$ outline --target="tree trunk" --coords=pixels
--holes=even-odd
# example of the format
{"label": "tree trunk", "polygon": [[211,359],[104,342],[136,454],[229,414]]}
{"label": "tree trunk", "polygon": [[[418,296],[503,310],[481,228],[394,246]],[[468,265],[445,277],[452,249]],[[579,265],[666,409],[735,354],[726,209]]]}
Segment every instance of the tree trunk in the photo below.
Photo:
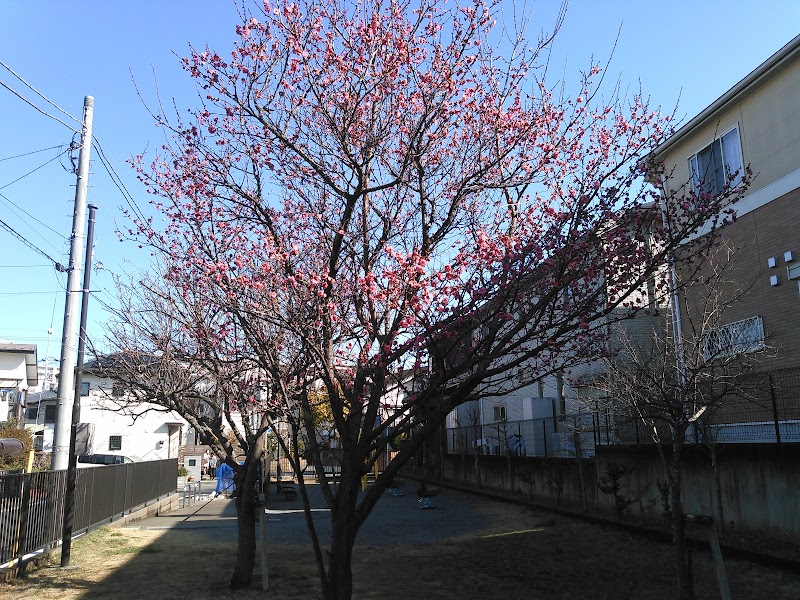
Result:
{"label": "tree trunk", "polygon": [[234,476],[236,491],[235,503],[237,510],[238,539],[236,560],[229,586],[233,589],[247,588],[252,582],[256,553],[255,508],[254,488],[256,481],[258,460],[250,458]]}
{"label": "tree trunk", "polygon": [[588,509],[588,505],[586,495],[586,490],[585,477],[580,434],[579,432],[574,432],[574,439],[575,453],[579,479],[579,491],[581,507],[585,513]]}
{"label": "tree trunk", "polygon": [[711,462],[715,495],[716,497],[717,511],[716,522],[718,525],[718,531],[723,534],[725,533],[726,527],[722,491],[718,463],[718,459],[716,451],[716,444],[713,442],[709,445],[711,453]]}
{"label": "tree trunk", "polygon": [[671,524],[673,539],[677,589],[676,598],[680,600],[694,600],[694,596],[687,555],[687,549],[685,528],[684,511],[682,500],[682,454],[685,431],[676,429],[672,431],[673,435],[670,490],[671,494]]}
{"label": "tree trunk", "polygon": [[358,477],[346,477],[343,473],[343,479],[340,484],[336,505],[331,510],[331,542],[326,579],[324,583],[326,587],[325,594],[325,600],[352,600],[353,579],[351,567],[353,547],[359,526],[354,515],[360,481]]}
{"label": "tree trunk", "polygon": [[481,476],[480,465],[480,455],[482,451],[482,446],[475,447],[474,459],[475,481],[476,486],[478,489],[482,488]]}

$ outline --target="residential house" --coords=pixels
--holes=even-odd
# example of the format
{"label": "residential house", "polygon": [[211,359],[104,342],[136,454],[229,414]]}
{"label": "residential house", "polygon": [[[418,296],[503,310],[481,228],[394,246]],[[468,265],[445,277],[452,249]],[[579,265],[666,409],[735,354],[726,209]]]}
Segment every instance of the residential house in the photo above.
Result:
{"label": "residential house", "polygon": [[[102,377],[95,371],[95,361],[91,361],[84,366],[80,404],[80,415],[76,440],[76,454],[115,454],[143,461],[177,458],[181,447],[185,445],[191,429],[185,419],[176,413],[149,403],[125,404],[126,392],[122,386],[108,378]],[[46,452],[52,451],[53,436],[56,416],[57,392],[45,390],[30,395],[26,415],[26,426],[34,430],[36,448]]]}
{"label": "residential house", "polygon": [[37,364],[38,380],[38,385],[30,389],[29,392],[48,391],[57,391],[58,383],[58,376],[60,368],[59,361],[53,357],[40,358]]}
{"label": "residential house", "polygon": [[734,250],[728,274],[737,290],[747,290],[741,300],[726,308],[723,324],[706,336],[709,353],[746,353],[771,348],[758,362],[749,398],[733,399],[710,418],[720,441],[756,442],[800,441],[800,322],[796,317],[800,308],[800,82],[800,36],[796,37],[687,123],[653,152],[651,158],[672,177],[661,185],[667,198],[671,192],[695,192],[719,193],[726,184],[737,185],[748,165],[754,177],[742,200],[736,205],[737,220],[721,229],[721,239]]}
{"label": "residential house", "polygon": [[37,360],[37,346],[33,344],[16,344],[8,342],[0,342],[0,422],[6,421],[22,414],[26,401],[27,390],[37,385],[38,381],[36,364]]}

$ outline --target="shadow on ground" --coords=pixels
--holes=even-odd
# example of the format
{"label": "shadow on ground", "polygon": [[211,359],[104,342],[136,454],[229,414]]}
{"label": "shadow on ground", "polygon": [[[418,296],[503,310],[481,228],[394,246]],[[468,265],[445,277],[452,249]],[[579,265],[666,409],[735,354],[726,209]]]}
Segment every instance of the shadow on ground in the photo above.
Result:
{"label": "shadow on ground", "polygon": [[[672,599],[671,546],[611,528],[589,524],[524,506],[447,490],[435,498],[435,510],[420,510],[413,490],[401,497],[383,496],[358,537],[354,558],[354,599],[404,600],[408,598],[482,600],[511,597],[548,600],[589,597],[595,600]],[[46,568],[32,575],[23,585],[12,586],[10,598],[45,600],[49,598],[183,599],[203,600],[231,595],[227,585],[234,561],[236,530],[234,502],[220,498],[163,516],[136,522],[118,530],[106,529],[76,545],[75,562],[81,566],[72,572]],[[262,592],[258,562],[253,589],[235,593],[238,598],[312,599],[320,597],[316,570],[299,499],[289,502],[272,498],[269,503],[268,525],[270,576],[270,592]],[[734,599],[784,600],[800,598],[800,574],[740,561],[727,563]],[[694,572],[698,599],[719,597],[714,572],[707,554],[695,553]],[[314,520],[323,538],[329,535],[328,515],[317,486],[310,486]]]}

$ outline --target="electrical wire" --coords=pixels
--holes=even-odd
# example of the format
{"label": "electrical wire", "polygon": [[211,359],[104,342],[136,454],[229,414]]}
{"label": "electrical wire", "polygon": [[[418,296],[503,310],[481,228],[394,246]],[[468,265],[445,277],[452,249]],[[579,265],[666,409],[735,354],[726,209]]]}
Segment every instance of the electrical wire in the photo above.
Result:
{"label": "electrical wire", "polygon": [[9,203],[35,221],[50,231],[64,240],[68,240],[66,236],[55,230],[25,210],[5,195],[0,192],[0,198],[4,199],[8,203]]}
{"label": "electrical wire", "polygon": [[0,158],[0,162],[14,159],[23,157],[42,152],[55,149],[61,148],[65,145],[61,144],[62,145],[53,146],[46,148],[41,149],[32,151],[17,155],[3,158]]}
{"label": "electrical wire", "polygon": [[10,269],[19,268],[31,268],[52,267],[48,264],[32,264],[30,265],[0,265],[0,269],[6,268]]}
{"label": "electrical wire", "polygon": [[0,81],[0,86],[5,88],[36,110],[42,114],[50,118],[63,125],[72,131],[80,134],[81,132],[73,127],[69,125],[57,117],[48,113],[40,108],[34,104],[29,100],[16,91],[3,81]]}
{"label": "electrical wire", "polygon": [[41,92],[25,80],[4,62],[0,59],[0,65],[6,69],[31,90],[63,114],[79,124],[83,125],[80,120],[73,116],[48,98]]}
{"label": "electrical wire", "polygon": [[65,272],[68,269],[56,261],[45,252],[26,239],[25,237],[20,234],[4,221],[0,220],[0,227],[5,229],[24,244],[34,251],[41,255],[50,261],[58,271]]}
{"label": "electrical wire", "polygon": [[28,291],[26,292],[0,292],[0,296],[22,296],[33,295],[52,294],[52,291]]}
{"label": "electrical wire", "polygon": [[64,150],[57,155],[46,162],[21,176],[14,180],[4,185],[0,186],[0,189],[4,189],[21,180],[27,177],[33,173],[39,170],[48,164],[54,161],[59,159],[61,155],[65,153],[68,150]]}
{"label": "electrical wire", "polygon": [[145,217],[138,206],[133,196],[128,190],[121,178],[107,157],[103,148],[96,136],[93,136],[99,160],[114,184],[120,192],[131,210],[140,220],[144,221]]}

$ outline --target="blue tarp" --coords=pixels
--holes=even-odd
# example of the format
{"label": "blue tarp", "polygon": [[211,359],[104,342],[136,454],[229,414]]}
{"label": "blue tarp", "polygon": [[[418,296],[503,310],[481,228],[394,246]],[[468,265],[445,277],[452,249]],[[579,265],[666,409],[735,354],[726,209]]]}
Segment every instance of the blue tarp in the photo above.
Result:
{"label": "blue tarp", "polygon": [[234,480],[234,474],[233,470],[229,465],[222,463],[217,467],[216,474],[217,481],[216,492],[217,495],[232,493],[235,489]]}

